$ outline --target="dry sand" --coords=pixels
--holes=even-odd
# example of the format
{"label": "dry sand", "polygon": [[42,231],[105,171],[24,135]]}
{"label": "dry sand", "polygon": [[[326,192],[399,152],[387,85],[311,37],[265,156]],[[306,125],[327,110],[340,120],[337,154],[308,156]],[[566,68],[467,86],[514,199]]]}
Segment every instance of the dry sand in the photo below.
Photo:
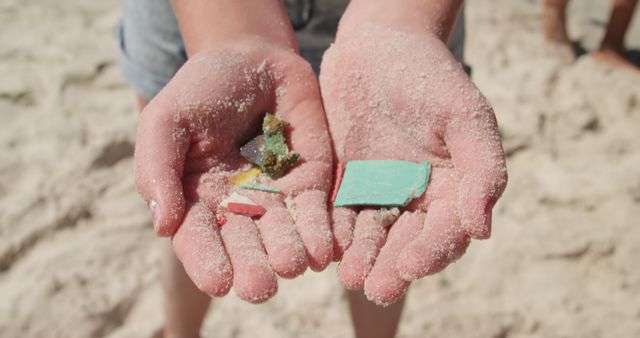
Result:
{"label": "dry sand", "polygon": [[[537,1],[469,1],[467,54],[477,83],[495,106],[509,157],[510,184],[496,210],[493,239],[473,244],[464,258],[441,274],[413,284],[398,337],[640,337],[640,131],[640,77],[596,63],[587,55],[569,64],[543,46],[539,26],[540,7]],[[134,190],[132,158],[136,118],[135,103],[115,64],[115,43],[111,35],[119,14],[120,1],[1,0],[0,5],[0,241],[0,337],[147,337],[162,324],[161,299],[157,276],[158,246],[164,241],[153,236],[146,208]],[[203,328],[205,337],[348,337],[352,335],[345,298],[336,280],[334,266],[321,274],[308,272],[303,278],[282,282],[279,295],[260,307],[243,303],[234,294],[217,301]],[[583,0],[571,2],[570,31],[588,50],[598,46],[610,1]],[[638,57],[640,46],[640,20],[637,16],[627,40]]]}

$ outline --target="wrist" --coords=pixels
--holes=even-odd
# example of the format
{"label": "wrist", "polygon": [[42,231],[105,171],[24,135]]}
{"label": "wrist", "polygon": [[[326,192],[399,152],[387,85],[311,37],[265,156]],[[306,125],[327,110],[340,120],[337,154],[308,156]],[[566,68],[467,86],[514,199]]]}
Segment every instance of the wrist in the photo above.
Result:
{"label": "wrist", "polygon": [[241,43],[245,41],[261,41],[285,49],[297,51],[297,46],[294,33],[281,0],[246,0],[240,1],[218,0],[173,0],[173,4],[188,55],[192,55],[201,51],[219,48],[225,45]]}
{"label": "wrist", "polygon": [[340,30],[347,30],[367,24],[374,24],[380,26],[385,26],[394,30],[420,34],[432,35],[446,42],[462,5],[463,0],[432,0],[428,1],[418,0],[400,0],[396,1],[376,0],[351,0],[350,4],[342,18],[340,25]]}

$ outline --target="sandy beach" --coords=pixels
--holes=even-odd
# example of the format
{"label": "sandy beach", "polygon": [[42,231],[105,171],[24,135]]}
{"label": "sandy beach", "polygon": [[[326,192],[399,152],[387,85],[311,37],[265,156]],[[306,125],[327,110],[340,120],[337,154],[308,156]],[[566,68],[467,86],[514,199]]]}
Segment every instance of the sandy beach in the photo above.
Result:
{"label": "sandy beach", "polygon": [[[543,43],[540,28],[540,1],[475,0],[467,2],[467,59],[476,82],[495,108],[508,157],[509,185],[495,211],[492,239],[473,242],[465,257],[442,273],[416,282],[410,289],[398,337],[581,338],[640,337],[640,76],[596,62],[588,53],[570,61]],[[116,42],[112,35],[121,11],[121,1],[1,0],[0,5],[0,211],[0,337],[150,337],[163,323],[161,291],[158,281],[159,248],[168,241],[154,236],[147,207],[136,193],[133,181],[133,154],[137,113],[134,97],[124,81],[116,63]],[[234,294],[215,300],[202,332],[205,337],[352,337],[346,298],[335,276],[335,264],[322,273],[307,272],[302,278],[280,282],[280,292],[264,305],[242,303]],[[584,0],[570,2],[569,31],[586,51],[597,49],[608,16],[609,1]],[[640,12],[636,16],[626,40],[636,59],[640,59]]]}

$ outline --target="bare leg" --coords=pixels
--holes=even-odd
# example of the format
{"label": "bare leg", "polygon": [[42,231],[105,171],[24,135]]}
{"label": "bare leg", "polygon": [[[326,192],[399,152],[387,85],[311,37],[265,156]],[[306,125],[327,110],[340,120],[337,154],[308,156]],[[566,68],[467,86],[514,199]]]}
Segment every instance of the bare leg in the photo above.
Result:
{"label": "bare leg", "polygon": [[624,38],[628,28],[638,1],[636,0],[614,0],[611,13],[606,32],[600,47],[599,51],[595,52],[594,56],[597,60],[608,63],[615,66],[633,69],[640,74],[640,69],[625,58]]}
{"label": "bare leg", "polygon": [[387,307],[378,306],[365,298],[363,291],[347,291],[351,313],[354,328],[357,338],[391,338],[395,336],[403,308],[404,304],[404,298],[393,304]]}
{"label": "bare leg", "polygon": [[568,0],[544,0],[543,17],[543,26],[545,41],[553,43],[563,45],[571,46],[571,43],[568,37],[566,26],[566,11],[568,3]]}
{"label": "bare leg", "polygon": [[163,288],[165,304],[164,302],[165,320],[164,337],[169,338],[196,338],[200,336],[200,329],[204,320],[211,298],[199,290],[197,288],[186,274],[181,263],[176,257],[170,244],[167,243],[163,249],[161,264],[161,281]]}
{"label": "bare leg", "polygon": [[576,56],[573,46],[568,36],[566,28],[566,13],[568,2],[568,0],[545,0],[543,10],[543,26],[544,38],[547,43],[548,51],[553,55],[558,57],[565,62],[570,63],[574,61]]}
{"label": "bare leg", "polygon": [[[195,338],[200,337],[200,330],[208,308],[211,298],[197,288],[187,275],[181,263],[174,254],[170,241],[162,244],[161,250],[160,269],[160,276],[164,297],[165,324],[163,337],[168,338]],[[137,99],[140,110],[144,108],[148,102],[141,97],[137,97]]]}
{"label": "bare leg", "polygon": [[620,51],[624,50],[624,37],[628,28],[638,1],[636,0],[613,0],[613,7],[605,36],[602,42],[602,46]]}

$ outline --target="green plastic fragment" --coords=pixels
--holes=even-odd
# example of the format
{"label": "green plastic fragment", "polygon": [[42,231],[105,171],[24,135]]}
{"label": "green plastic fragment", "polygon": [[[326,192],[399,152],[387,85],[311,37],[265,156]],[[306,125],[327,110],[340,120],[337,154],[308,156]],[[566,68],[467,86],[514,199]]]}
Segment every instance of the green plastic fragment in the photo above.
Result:
{"label": "green plastic fragment", "polygon": [[299,161],[300,157],[298,153],[290,151],[287,144],[284,133],[284,128],[290,124],[283,120],[278,119],[274,115],[267,113],[263,121],[264,143],[263,160],[262,169],[266,174],[275,179],[282,176]]}
{"label": "green plastic fragment", "polygon": [[290,151],[287,144],[284,132],[285,128],[289,123],[283,120],[276,118],[274,115],[267,113],[263,121],[263,134],[256,137],[239,149],[242,156],[252,163],[260,167],[263,172],[272,178],[276,179],[282,176],[301,159],[298,153]]}
{"label": "green plastic fragment", "polygon": [[405,161],[389,160],[358,160],[348,162],[334,203],[334,207],[349,206],[367,206],[400,207],[405,206],[413,199],[421,196],[425,192],[429,179],[432,165],[428,162],[417,163]]}
{"label": "green plastic fragment", "polygon": [[261,191],[278,193],[282,191],[281,189],[273,186],[258,184],[240,184],[239,187],[241,188]]}

